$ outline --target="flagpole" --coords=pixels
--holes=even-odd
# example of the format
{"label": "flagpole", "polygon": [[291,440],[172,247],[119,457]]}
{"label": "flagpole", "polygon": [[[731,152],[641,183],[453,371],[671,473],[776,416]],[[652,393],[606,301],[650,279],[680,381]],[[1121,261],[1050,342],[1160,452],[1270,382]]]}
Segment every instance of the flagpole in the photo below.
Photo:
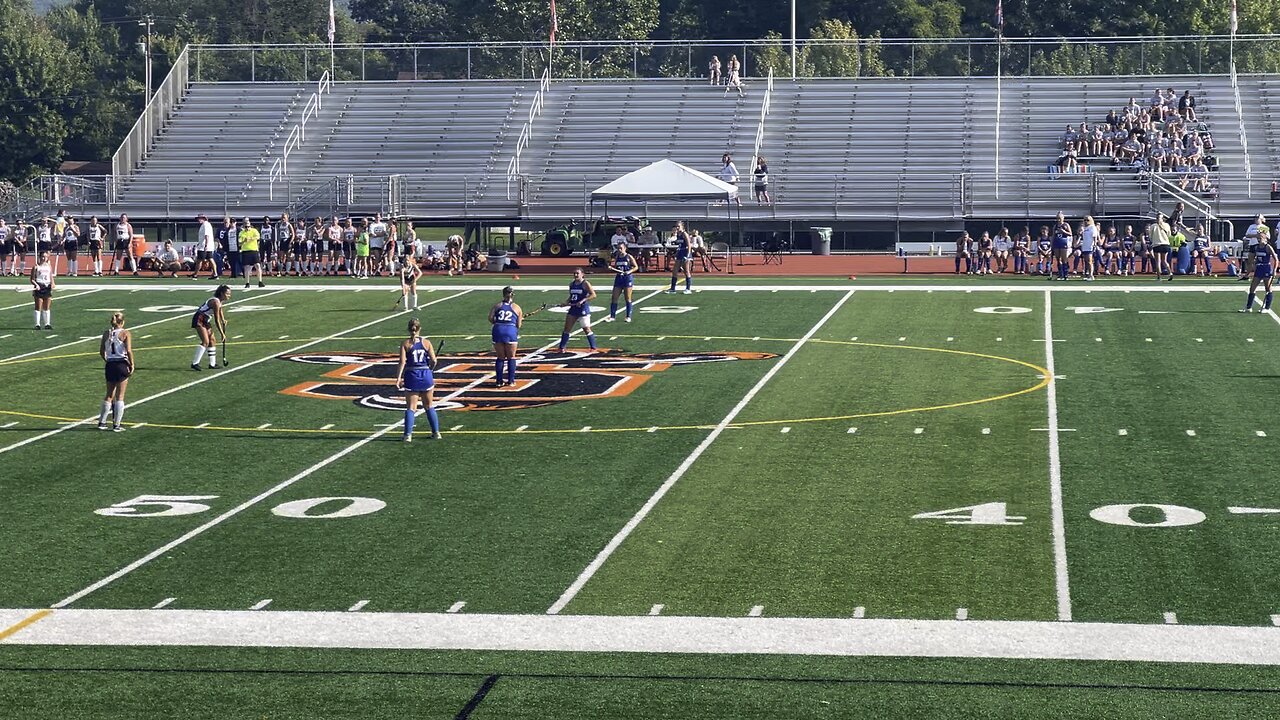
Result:
{"label": "flagpole", "polygon": [[994,184],[994,196],[997,201],[1000,196],[1000,180],[1001,176],[999,163],[1001,142],[1000,137],[1002,118],[1002,51],[1004,18],[1002,4],[1002,0],[997,0],[996,13],[997,45],[996,43],[997,61],[995,130],[994,137],[995,141],[993,170],[995,179]]}
{"label": "flagpole", "polygon": [[334,0],[330,0],[329,5],[329,16],[327,33],[330,49],[330,81],[334,79],[336,63],[335,62],[335,53],[334,46],[336,31],[336,22],[335,15]]}

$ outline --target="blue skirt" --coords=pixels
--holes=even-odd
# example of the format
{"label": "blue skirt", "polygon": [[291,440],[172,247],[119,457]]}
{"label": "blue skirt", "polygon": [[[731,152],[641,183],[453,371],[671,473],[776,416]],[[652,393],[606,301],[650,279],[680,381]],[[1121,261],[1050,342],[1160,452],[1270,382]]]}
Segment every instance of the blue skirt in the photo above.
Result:
{"label": "blue skirt", "polygon": [[406,391],[413,392],[424,392],[434,387],[434,380],[432,371],[428,368],[422,368],[420,369],[406,369],[404,376],[404,384]]}
{"label": "blue skirt", "polygon": [[515,325],[503,324],[496,324],[492,326],[491,334],[492,342],[497,343],[518,343],[518,330]]}

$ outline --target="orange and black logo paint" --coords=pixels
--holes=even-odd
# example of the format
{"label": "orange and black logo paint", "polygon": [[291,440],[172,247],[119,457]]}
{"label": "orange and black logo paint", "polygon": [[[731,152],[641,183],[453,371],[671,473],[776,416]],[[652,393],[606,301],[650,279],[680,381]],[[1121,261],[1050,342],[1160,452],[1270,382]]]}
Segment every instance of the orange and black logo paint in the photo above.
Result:
{"label": "orange and black logo paint", "polygon": [[[499,387],[484,382],[442,404],[438,400],[493,372],[494,355],[487,353],[449,353],[440,357],[434,376],[438,408],[461,410],[499,410],[531,408],[576,400],[627,396],[653,374],[681,365],[776,358],[772,353],[738,352],[629,354],[617,350],[602,349],[594,352],[568,350],[544,352],[522,358],[515,386]],[[351,401],[366,408],[403,411],[406,403],[394,384],[399,355],[383,353],[339,352],[282,355],[282,360],[337,367],[322,374],[322,380],[301,383],[280,391],[286,394],[301,397]]]}

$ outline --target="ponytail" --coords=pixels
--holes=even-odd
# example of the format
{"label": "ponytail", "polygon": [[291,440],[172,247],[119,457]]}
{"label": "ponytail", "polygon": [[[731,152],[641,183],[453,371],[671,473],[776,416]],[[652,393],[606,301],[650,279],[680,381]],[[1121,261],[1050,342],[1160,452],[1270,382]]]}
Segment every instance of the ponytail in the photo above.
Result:
{"label": "ponytail", "polygon": [[124,324],[125,316],[123,312],[117,311],[112,314],[110,321],[110,326],[114,329],[120,329]]}

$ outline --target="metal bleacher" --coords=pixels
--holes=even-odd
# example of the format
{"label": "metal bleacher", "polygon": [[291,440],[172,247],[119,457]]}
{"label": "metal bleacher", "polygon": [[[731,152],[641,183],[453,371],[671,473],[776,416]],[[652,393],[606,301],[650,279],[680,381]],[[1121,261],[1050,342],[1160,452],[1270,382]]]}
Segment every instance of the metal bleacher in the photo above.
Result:
{"label": "metal bleacher", "polygon": [[[1221,215],[1252,215],[1280,161],[1275,139],[1280,132],[1280,85],[1264,76],[1240,77],[1240,92],[1247,97],[1237,118],[1229,75],[1137,77],[1013,77],[1000,80],[998,114],[996,78],[884,78],[774,80],[762,129],[763,79],[748,78],[745,98],[698,80],[552,80],[535,108],[537,81],[335,81],[279,176],[270,171],[316,85],[272,82],[191,82],[135,172],[116,181],[112,206],[143,217],[186,217],[194,213],[273,214],[331,186],[335,196],[326,200],[360,212],[394,209],[412,217],[543,222],[586,216],[590,190],[658,159],[670,158],[715,176],[723,153],[732,154],[741,175],[742,218],[754,221],[915,221],[1034,217],[1062,210],[1070,215],[1145,215],[1151,211],[1150,192],[1133,174],[1093,165],[1091,175],[1050,176],[1064,126],[1098,122],[1133,96],[1144,104],[1156,85],[1195,93],[1200,117],[1213,131],[1222,192],[1214,204]],[[760,154],[769,159],[773,205],[757,205],[752,198],[751,165],[757,132],[763,130]],[[609,208],[611,212],[723,219],[723,207],[653,205]],[[1244,175],[1244,138],[1253,149],[1254,181]],[[517,143],[524,129],[529,144]]]}

